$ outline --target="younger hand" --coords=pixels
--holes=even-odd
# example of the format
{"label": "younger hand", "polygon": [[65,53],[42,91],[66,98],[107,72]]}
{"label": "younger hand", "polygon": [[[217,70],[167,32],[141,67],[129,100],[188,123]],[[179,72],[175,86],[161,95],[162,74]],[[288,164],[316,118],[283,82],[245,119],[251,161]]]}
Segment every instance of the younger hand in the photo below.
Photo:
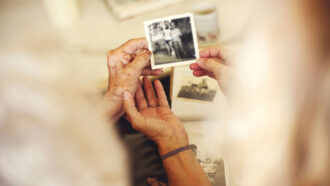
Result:
{"label": "younger hand", "polygon": [[143,86],[145,91],[145,95],[140,84],[139,85],[135,97],[135,101],[129,92],[125,92],[124,97],[124,109],[127,115],[128,120],[131,122],[133,128],[147,135],[151,140],[155,141],[158,145],[159,151],[161,155],[162,155],[170,151],[189,144],[187,134],[185,129],[183,125],[180,121],[172,112],[169,106],[165,92],[161,83],[159,80],[155,80],[154,84],[156,92],[156,94],[151,82],[147,77],[143,77]]}
{"label": "younger hand", "polygon": [[190,69],[193,70],[193,75],[197,77],[205,76],[205,75],[217,80],[220,87],[225,94],[227,90],[228,80],[228,79],[231,75],[231,70],[227,62],[222,53],[222,49],[219,48],[221,47],[213,47],[215,48],[210,48],[200,51],[200,59],[197,60],[197,62],[190,65]]}

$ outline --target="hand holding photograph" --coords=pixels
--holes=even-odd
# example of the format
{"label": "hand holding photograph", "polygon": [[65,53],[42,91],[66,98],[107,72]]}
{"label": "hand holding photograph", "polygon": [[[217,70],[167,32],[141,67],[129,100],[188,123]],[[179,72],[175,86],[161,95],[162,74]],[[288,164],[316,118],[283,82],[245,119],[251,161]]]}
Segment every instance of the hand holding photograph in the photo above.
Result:
{"label": "hand holding photograph", "polygon": [[149,47],[152,52],[151,63],[152,69],[155,69],[180,65],[187,64],[195,62],[199,55],[197,40],[193,15],[189,13],[180,15],[157,19],[144,22],[144,27]]}

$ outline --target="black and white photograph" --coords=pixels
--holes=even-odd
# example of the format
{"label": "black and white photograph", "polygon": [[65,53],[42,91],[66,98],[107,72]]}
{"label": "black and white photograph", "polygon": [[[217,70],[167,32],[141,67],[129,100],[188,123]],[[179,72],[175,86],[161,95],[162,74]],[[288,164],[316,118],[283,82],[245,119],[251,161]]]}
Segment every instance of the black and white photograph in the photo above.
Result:
{"label": "black and white photograph", "polygon": [[190,100],[194,101],[198,101],[213,102],[214,99],[216,95],[218,87],[218,85],[216,81],[207,77],[202,78],[189,76],[185,76],[184,78],[183,76],[182,82],[180,85],[180,87],[178,92],[176,98]]}
{"label": "black and white photograph", "polygon": [[183,14],[185,15],[173,16],[144,22],[145,29],[146,35],[148,42],[149,48],[152,52],[151,63],[153,69],[168,67],[192,63],[196,61],[199,56],[198,47],[196,36],[194,20],[192,14]]}
{"label": "black and white photograph", "polygon": [[203,152],[202,152],[198,149],[198,145],[194,144],[192,144],[192,150],[195,156],[206,174],[212,186],[226,186],[225,169],[225,164],[223,159],[221,158],[216,158],[207,153]]}

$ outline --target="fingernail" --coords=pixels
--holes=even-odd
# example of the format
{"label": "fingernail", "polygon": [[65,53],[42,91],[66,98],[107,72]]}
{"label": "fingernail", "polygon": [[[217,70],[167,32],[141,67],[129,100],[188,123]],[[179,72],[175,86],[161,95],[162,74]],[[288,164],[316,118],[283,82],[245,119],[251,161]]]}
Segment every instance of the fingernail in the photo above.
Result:
{"label": "fingernail", "polygon": [[126,91],[124,93],[124,99],[127,100],[130,98],[130,93]]}

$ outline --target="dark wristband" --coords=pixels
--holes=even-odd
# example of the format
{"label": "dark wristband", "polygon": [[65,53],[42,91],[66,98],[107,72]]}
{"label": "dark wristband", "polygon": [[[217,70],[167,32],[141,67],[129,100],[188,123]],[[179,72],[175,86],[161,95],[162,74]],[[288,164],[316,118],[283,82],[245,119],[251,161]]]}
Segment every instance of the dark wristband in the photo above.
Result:
{"label": "dark wristband", "polygon": [[169,152],[162,156],[161,157],[162,160],[166,159],[179,153],[186,150],[192,149],[192,145],[186,145],[188,146],[181,147],[172,151]]}

